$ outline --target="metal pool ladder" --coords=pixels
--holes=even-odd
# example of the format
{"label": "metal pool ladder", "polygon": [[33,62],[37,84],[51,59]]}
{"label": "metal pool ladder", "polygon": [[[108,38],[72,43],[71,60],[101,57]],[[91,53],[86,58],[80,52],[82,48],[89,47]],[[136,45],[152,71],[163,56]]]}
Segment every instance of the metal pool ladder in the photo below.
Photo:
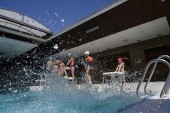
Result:
{"label": "metal pool ladder", "polygon": [[170,62],[170,56],[166,55],[162,55],[160,56],[156,59],[154,59],[148,62],[144,69],[142,76],[142,78],[138,85],[136,91],[136,93],[139,97],[139,91],[140,87],[143,82],[146,75],[149,67],[150,67],[150,65],[154,63],[153,67],[149,76],[149,78],[144,87],[144,93],[147,94],[147,89],[148,83],[149,83],[156,68],[158,62],[162,63],[168,66],[169,72],[168,76],[165,82],[161,92],[160,94],[160,98],[161,98],[166,95],[167,95],[170,89],[170,64],[169,62],[165,60],[165,58],[169,60]]}

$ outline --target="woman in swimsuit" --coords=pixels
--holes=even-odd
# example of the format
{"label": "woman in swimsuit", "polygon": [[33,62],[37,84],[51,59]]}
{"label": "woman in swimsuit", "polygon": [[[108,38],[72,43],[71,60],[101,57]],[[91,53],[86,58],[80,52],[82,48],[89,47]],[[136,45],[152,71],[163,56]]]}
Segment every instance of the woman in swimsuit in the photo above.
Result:
{"label": "woman in swimsuit", "polygon": [[73,79],[72,79],[74,83],[75,79],[75,61],[73,56],[70,56],[70,57],[67,64],[65,69],[67,70],[71,70],[71,72]]}
{"label": "woman in swimsuit", "polygon": [[[116,72],[124,72],[125,63],[123,62],[123,58],[118,58],[118,65],[115,71]],[[125,77],[124,75],[122,79],[119,80],[122,82],[122,86],[123,88],[123,83],[126,83]]]}
{"label": "woman in swimsuit", "polygon": [[116,72],[124,72],[124,68],[125,64],[123,61],[123,58],[118,58],[118,65],[115,71]]}

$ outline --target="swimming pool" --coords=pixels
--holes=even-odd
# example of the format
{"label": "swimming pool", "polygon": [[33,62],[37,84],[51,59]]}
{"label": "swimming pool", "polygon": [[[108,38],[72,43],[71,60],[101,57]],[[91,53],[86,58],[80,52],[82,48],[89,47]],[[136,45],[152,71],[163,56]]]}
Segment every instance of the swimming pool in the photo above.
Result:
{"label": "swimming pool", "polygon": [[49,80],[49,84],[40,92],[36,92],[30,91],[21,93],[17,93],[5,95],[0,95],[0,111],[3,113],[56,113],[115,113],[116,111],[136,102],[140,101],[140,99],[135,96],[135,95],[122,92],[121,92],[117,90],[111,90],[107,88],[104,89],[104,92],[99,92],[95,89],[91,89],[91,86],[86,86],[85,90],[79,90],[73,85],[68,84],[67,81],[62,78],[57,77],[52,75],[50,75]]}

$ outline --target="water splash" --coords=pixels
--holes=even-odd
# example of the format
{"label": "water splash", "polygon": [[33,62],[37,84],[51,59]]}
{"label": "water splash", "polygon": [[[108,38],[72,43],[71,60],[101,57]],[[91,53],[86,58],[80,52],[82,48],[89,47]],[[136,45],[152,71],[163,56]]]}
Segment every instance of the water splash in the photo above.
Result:
{"label": "water splash", "polygon": [[51,73],[52,74],[48,74],[48,83],[46,87],[40,92],[28,92],[9,95],[4,95],[0,96],[0,106],[1,112],[6,113],[47,113],[45,112],[52,113],[90,113],[88,112],[97,113],[104,113],[102,112],[113,113],[117,110],[125,106],[135,102],[139,99],[138,98],[121,92],[118,85],[116,84],[106,84],[101,87],[98,85],[85,85],[69,84],[67,79],[60,77],[55,74]]}

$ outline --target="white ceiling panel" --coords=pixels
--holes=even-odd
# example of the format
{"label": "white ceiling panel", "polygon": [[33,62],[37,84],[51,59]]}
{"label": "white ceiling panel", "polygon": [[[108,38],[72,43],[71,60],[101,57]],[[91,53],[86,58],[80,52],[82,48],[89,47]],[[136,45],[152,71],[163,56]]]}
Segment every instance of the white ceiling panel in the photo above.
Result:
{"label": "white ceiling panel", "polygon": [[120,37],[117,32],[116,34],[107,36],[108,37],[102,38],[102,41],[106,42],[108,44],[114,44],[115,40],[115,39],[119,39]]}
{"label": "white ceiling panel", "polygon": [[93,51],[94,47],[91,42],[80,46],[82,51],[82,53],[83,53],[88,50],[91,51]]}
{"label": "white ceiling panel", "polygon": [[163,18],[152,21],[145,24],[139,25],[138,27],[143,33],[147,35],[147,37],[152,38],[157,37],[159,35],[163,35],[161,36],[168,35],[170,30],[168,22],[166,18],[167,17],[163,17]]}

